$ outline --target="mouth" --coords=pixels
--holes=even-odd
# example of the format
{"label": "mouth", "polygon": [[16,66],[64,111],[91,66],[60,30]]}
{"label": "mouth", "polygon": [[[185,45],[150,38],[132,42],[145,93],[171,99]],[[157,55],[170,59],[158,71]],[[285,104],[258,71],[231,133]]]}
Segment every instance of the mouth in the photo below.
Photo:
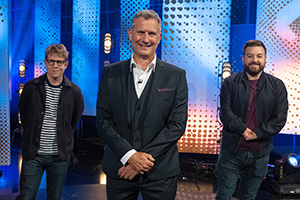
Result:
{"label": "mouth", "polygon": [[259,66],[261,65],[258,63],[250,63],[250,65],[254,65]]}
{"label": "mouth", "polygon": [[143,48],[147,48],[151,47],[151,44],[147,45],[148,44],[143,44],[139,43],[139,46]]}

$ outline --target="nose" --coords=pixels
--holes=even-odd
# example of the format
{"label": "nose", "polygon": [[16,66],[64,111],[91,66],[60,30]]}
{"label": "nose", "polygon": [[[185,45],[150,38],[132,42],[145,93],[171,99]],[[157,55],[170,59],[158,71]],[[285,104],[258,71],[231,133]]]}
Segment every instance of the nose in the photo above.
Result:
{"label": "nose", "polygon": [[58,64],[56,60],[53,65],[53,67],[58,67]]}
{"label": "nose", "polygon": [[144,43],[148,43],[150,41],[149,38],[149,34],[147,33],[145,33],[143,37],[143,41]]}
{"label": "nose", "polygon": [[253,62],[257,62],[258,60],[257,56],[253,56]]}

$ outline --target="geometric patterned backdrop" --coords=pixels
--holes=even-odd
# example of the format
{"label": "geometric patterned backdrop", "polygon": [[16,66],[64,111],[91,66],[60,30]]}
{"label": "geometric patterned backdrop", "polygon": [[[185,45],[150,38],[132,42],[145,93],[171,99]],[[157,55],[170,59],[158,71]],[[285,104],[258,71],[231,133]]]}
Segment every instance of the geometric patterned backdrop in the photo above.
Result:
{"label": "geometric patterned backdrop", "polygon": [[9,18],[10,9],[9,0],[2,0],[0,3],[0,165],[10,165],[10,109],[9,102],[10,104],[9,89],[9,48],[9,33],[10,33],[9,29],[10,17]]}
{"label": "geometric patterned backdrop", "polygon": [[100,40],[99,42],[100,34],[100,1],[94,0],[73,0],[73,27],[72,56],[72,64],[73,62],[72,71],[72,81],[76,84],[81,88],[84,99],[85,104],[84,115],[88,115],[95,116],[96,102],[98,89],[99,79],[99,52],[104,52],[100,50]]}
{"label": "geometric patterned backdrop", "polygon": [[189,90],[189,107],[187,128],[185,133],[178,143],[179,150],[182,152],[187,152],[211,154],[217,154],[219,150],[219,143],[216,143],[220,137],[220,125],[218,121],[217,100],[219,94],[218,81],[218,63],[229,58],[230,27],[231,1],[189,1],[189,3],[176,1],[165,1],[163,8],[163,15],[162,60],[169,62],[186,70]]}
{"label": "geometric patterned backdrop", "polygon": [[300,1],[292,0],[283,0],[270,1],[258,0],[257,13],[258,13],[256,31],[257,35],[256,38],[264,42],[267,49],[267,62],[265,71],[283,80],[287,88],[289,105],[288,117],[287,122],[281,133],[296,134],[300,134],[300,89],[300,44],[300,14],[299,10],[300,6]]}
{"label": "geometric patterned backdrop", "polygon": [[46,48],[52,44],[60,43],[61,19],[61,0],[45,0],[41,1],[35,1],[35,30],[34,37],[35,35],[34,54],[34,77],[38,77],[46,72],[46,68],[43,61],[45,58],[45,52]]}
{"label": "geometric patterned backdrop", "polygon": [[128,35],[128,30],[130,29],[131,21],[131,20],[136,13],[141,10],[149,9],[149,6],[150,0],[122,0],[120,1],[121,15],[121,19],[120,25],[121,23],[120,30],[120,60],[126,60],[130,58],[133,51],[132,50],[130,41]]}

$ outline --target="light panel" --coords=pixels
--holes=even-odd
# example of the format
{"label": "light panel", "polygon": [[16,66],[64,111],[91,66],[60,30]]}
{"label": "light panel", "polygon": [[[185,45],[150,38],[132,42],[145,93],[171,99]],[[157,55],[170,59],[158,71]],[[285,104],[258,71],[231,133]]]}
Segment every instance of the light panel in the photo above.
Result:
{"label": "light panel", "polygon": [[162,49],[162,59],[186,70],[189,90],[189,111],[187,127],[186,131],[183,137],[179,140],[178,144],[180,152],[187,152],[216,154],[219,150],[219,146],[218,142],[220,133],[220,125],[218,121],[217,107],[217,99],[219,94],[219,90],[217,85],[218,73],[218,63],[222,60],[228,59],[229,55],[230,31],[230,21],[231,1],[165,1],[163,8],[163,26]]}
{"label": "light panel", "polygon": [[257,15],[258,13],[257,19],[256,38],[265,44],[267,51],[267,62],[265,71],[283,80],[287,88],[288,94],[289,108],[287,122],[281,132],[291,134],[299,134],[300,122],[299,112],[300,104],[300,76],[299,78],[300,70],[300,17],[299,15],[300,1],[286,0],[280,0],[270,1],[258,0]]}

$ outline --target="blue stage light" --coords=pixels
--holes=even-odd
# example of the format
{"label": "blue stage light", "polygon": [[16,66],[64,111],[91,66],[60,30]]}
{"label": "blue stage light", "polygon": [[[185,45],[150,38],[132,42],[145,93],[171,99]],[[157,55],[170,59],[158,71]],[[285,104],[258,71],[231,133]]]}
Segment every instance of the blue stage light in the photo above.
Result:
{"label": "blue stage light", "polygon": [[290,166],[296,168],[300,167],[300,155],[297,155],[293,153],[292,153],[288,155],[287,160]]}

